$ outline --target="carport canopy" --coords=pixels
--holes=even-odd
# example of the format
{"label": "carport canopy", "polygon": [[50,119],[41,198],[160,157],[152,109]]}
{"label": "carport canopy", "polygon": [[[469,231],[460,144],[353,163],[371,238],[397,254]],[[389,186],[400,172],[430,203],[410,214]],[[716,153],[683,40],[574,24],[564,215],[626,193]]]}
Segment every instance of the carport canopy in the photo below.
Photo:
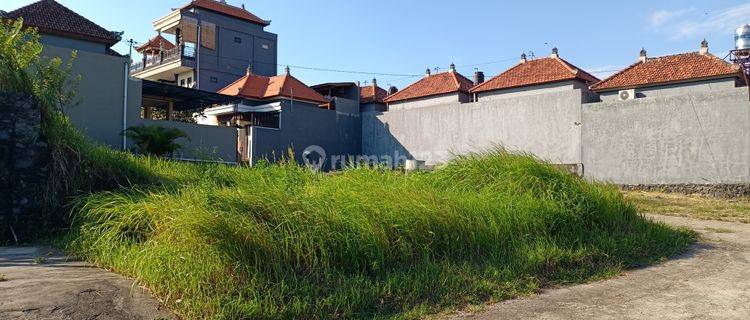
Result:
{"label": "carport canopy", "polygon": [[144,80],[142,80],[142,101],[143,107],[164,107],[165,104],[171,102],[175,111],[201,110],[218,105],[223,105],[240,102],[242,98],[217,93],[178,86],[166,83]]}

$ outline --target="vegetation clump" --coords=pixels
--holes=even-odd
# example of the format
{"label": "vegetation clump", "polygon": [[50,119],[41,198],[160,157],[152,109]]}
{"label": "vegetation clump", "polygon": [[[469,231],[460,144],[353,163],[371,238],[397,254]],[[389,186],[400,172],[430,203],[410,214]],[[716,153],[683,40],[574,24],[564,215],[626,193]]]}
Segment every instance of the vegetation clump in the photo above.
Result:
{"label": "vegetation clump", "polygon": [[186,172],[175,177],[181,182],[94,194],[78,199],[73,226],[66,242],[69,250],[99,264],[141,280],[186,318],[336,318],[411,317],[469,304],[501,300],[532,293],[544,286],[590,281],[618,273],[623,269],[655,262],[684,250],[693,240],[693,234],[650,222],[637,214],[616,187],[587,182],[530,157],[497,151],[481,155],[461,157],[436,172],[408,174],[373,168],[357,168],[334,174],[315,173],[292,164],[268,165],[246,168],[204,164],[179,164],[150,160],[154,172]]}

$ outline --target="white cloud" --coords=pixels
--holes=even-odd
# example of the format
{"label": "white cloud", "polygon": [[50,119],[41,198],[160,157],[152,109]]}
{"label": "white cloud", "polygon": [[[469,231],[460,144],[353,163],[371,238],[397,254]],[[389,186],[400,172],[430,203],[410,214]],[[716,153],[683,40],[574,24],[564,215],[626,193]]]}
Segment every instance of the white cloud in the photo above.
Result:
{"label": "white cloud", "polygon": [[691,36],[700,35],[704,35],[709,33],[730,32],[740,25],[746,23],[750,22],[750,3],[746,3],[710,14],[704,19],[699,19],[692,21],[685,21],[679,25],[677,31],[673,36],[674,39],[679,39]]}
{"label": "white cloud", "polygon": [[605,79],[617,72],[618,72],[627,67],[622,65],[602,65],[604,66],[599,66],[584,68],[584,70],[600,79]]}
{"label": "white cloud", "polygon": [[676,10],[672,11],[666,10],[658,10],[652,13],[649,17],[649,22],[652,27],[660,27],[667,23],[676,19],[693,10],[691,9],[684,9],[682,10]]}
{"label": "white cloud", "polygon": [[696,36],[704,36],[710,34],[717,34],[724,33],[729,34],[737,27],[742,24],[750,22],[750,3],[747,3],[705,14],[694,9],[686,9],[670,11],[666,10],[658,10],[653,12],[649,17],[649,24],[655,31],[667,34],[671,40],[678,40]]}

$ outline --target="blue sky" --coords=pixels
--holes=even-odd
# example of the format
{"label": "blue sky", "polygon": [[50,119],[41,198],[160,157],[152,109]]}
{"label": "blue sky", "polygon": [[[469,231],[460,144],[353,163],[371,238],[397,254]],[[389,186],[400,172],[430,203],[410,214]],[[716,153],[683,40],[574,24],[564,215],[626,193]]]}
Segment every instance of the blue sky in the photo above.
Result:
{"label": "blue sky", "polygon": [[[733,46],[733,30],[742,23],[750,23],[750,2],[736,0],[636,1],[488,1],[400,0],[361,1],[343,0],[291,1],[269,0],[227,0],[234,5],[244,3],[249,10],[262,18],[273,20],[267,30],[279,34],[279,63],[300,66],[404,75],[420,75],[427,67],[445,70],[452,61],[459,66],[459,71],[470,78],[475,66],[491,77],[514,65],[522,52],[534,52],[537,57],[549,55],[552,46],[558,46],[562,58],[602,78],[636,61],[641,47],[645,47],[651,56],[698,50],[699,43],[704,37],[709,41],[712,53],[723,57]],[[188,0],[140,0],[118,1],[83,0],[57,0],[65,5],[110,30],[125,31],[125,37],[143,41],[154,35],[152,21],[185,4]],[[372,75],[324,72],[292,68],[292,74],[310,85],[325,82],[371,80]],[[379,85],[391,84],[402,87],[414,81],[416,77],[377,75]],[[3,0],[0,9],[8,11],[33,2],[29,0]],[[114,49],[127,54],[127,45],[119,43]]]}

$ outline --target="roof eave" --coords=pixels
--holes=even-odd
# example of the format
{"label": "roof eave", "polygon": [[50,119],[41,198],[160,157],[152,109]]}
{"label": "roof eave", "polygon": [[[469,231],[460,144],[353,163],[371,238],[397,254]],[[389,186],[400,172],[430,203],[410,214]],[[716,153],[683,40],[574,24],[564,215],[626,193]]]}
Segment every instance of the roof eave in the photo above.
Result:
{"label": "roof eave", "polygon": [[39,33],[44,34],[56,35],[70,38],[80,40],[88,41],[103,44],[109,47],[113,46],[121,40],[113,39],[109,39],[93,36],[81,34],[46,28],[43,28],[35,26],[27,26],[27,28],[32,28],[36,29]]}
{"label": "roof eave", "polygon": [[593,85],[590,89],[596,93],[600,93],[624,90],[644,88],[648,88],[652,87],[661,86],[673,84],[681,84],[709,80],[731,78],[736,78],[742,75],[738,72],[736,73],[730,73],[724,74],[705,77],[695,78],[680,80],[661,82],[633,85],[627,86],[623,86],[600,88],[594,88]]}
{"label": "roof eave", "polygon": [[540,82],[529,84],[520,85],[497,88],[487,89],[474,90],[483,84],[481,84],[473,88],[469,93],[481,93],[493,91],[512,89],[540,85],[554,83],[566,81],[571,81],[580,80],[585,83],[586,81],[577,77],[571,77],[573,78],[561,79],[557,80]]}
{"label": "roof eave", "polygon": [[464,91],[460,90],[457,90],[453,91],[426,95],[415,97],[406,98],[404,99],[390,100],[387,98],[382,101],[385,103],[390,103],[403,102],[420,99],[433,97],[443,95],[452,94],[467,93],[471,93]]}

